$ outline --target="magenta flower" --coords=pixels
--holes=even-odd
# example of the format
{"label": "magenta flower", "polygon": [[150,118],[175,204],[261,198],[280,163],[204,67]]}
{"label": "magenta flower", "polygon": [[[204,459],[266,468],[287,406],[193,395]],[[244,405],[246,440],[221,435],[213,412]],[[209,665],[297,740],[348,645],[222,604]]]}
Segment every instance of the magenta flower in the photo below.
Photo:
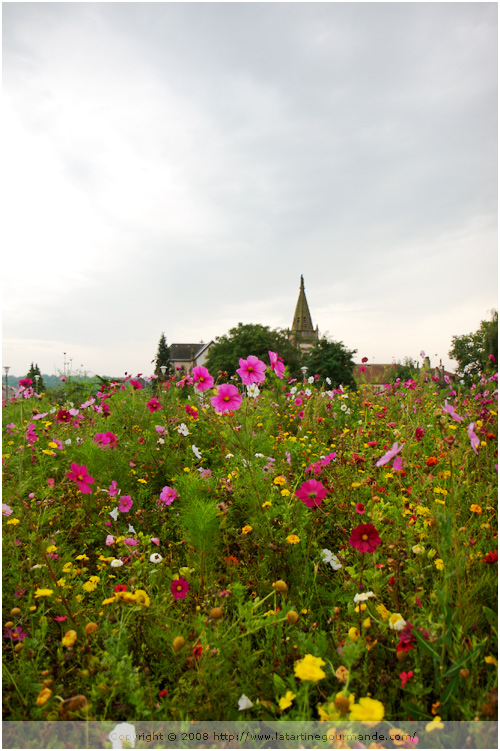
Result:
{"label": "magenta flower", "polygon": [[142,383],[139,381],[130,379],[130,383],[132,386],[133,390],[140,390],[144,387],[142,387]]}
{"label": "magenta flower", "polygon": [[71,463],[71,471],[67,473],[68,478],[72,481],[76,482],[80,491],[84,494],[90,494],[92,490],[89,485],[95,481],[88,473],[87,467],[84,465],[80,466],[75,463]]}
{"label": "magenta flower", "polygon": [[160,403],[156,398],[157,397],[153,397],[150,401],[146,403],[146,405],[150,413],[158,412],[161,408],[162,410],[162,405]]}
{"label": "magenta flower", "polygon": [[175,599],[184,599],[189,591],[189,586],[188,582],[183,578],[173,580],[171,586],[170,590]]}
{"label": "magenta flower", "polygon": [[239,408],[242,402],[242,398],[236,386],[229,384],[223,384],[218,387],[216,396],[211,398],[211,403],[215,410],[220,413],[227,411],[235,410]]}
{"label": "magenta flower", "polygon": [[448,405],[447,400],[445,400],[445,404],[442,408],[443,412],[444,412],[450,415],[454,420],[458,422],[462,422],[464,418],[457,414],[454,409],[452,405]]}
{"label": "magenta flower", "polygon": [[417,442],[421,442],[423,437],[426,432],[424,428],[422,427],[417,427],[415,431],[415,438]]}
{"label": "magenta flower", "polygon": [[117,483],[114,479],[109,487],[109,493],[110,497],[115,497],[118,493],[119,491]]}
{"label": "magenta flower", "polygon": [[240,366],[236,371],[240,376],[244,385],[250,385],[254,383],[262,383],[265,379],[264,371],[266,370],[267,366],[255,356],[251,355],[245,360],[240,358],[239,362]]}
{"label": "magenta flower", "polygon": [[396,456],[394,459],[393,463],[392,468],[394,471],[401,471],[403,468],[403,462],[401,458],[402,457]]}
{"label": "magenta flower", "polygon": [[137,540],[136,540],[133,538],[125,538],[124,541],[125,544],[130,546],[134,546],[138,544]]}
{"label": "magenta flower", "polygon": [[194,382],[198,391],[204,391],[213,387],[214,383],[214,378],[210,374],[206,367],[202,366],[197,366],[193,368],[192,374]]}
{"label": "magenta flower", "polygon": [[398,454],[402,449],[404,445],[398,446],[398,442],[395,442],[390,450],[388,451],[380,458],[376,464],[377,467],[380,467],[386,464]]}
{"label": "magenta flower", "polygon": [[124,496],[119,499],[119,503],[118,507],[119,511],[123,513],[127,513],[133,505],[133,501],[131,497],[129,496]]}
{"label": "magenta flower", "polygon": [[477,449],[480,444],[480,440],[474,431],[475,423],[470,423],[467,430],[468,435],[470,440],[471,446],[477,456],[478,451]]}
{"label": "magenta flower", "polygon": [[282,358],[277,355],[277,353],[268,350],[268,354],[270,359],[270,367],[280,379],[283,379],[283,376],[285,368],[284,363]]}
{"label": "magenta flower", "polygon": [[4,637],[12,640],[18,642],[22,642],[27,636],[27,634],[23,632],[21,627],[18,627],[11,629],[8,628],[4,629]]}
{"label": "magenta flower", "polygon": [[174,500],[179,496],[177,492],[173,487],[165,486],[162,490],[160,496],[159,503],[168,506],[172,504]]}
{"label": "magenta flower", "polygon": [[375,551],[379,544],[381,544],[381,539],[376,529],[371,523],[359,525],[356,529],[354,529],[348,541],[351,546],[355,548],[360,552],[364,553],[368,552],[371,553]]}
{"label": "magenta flower", "polygon": [[360,503],[357,503],[355,509],[356,512],[360,514],[364,514],[365,512],[365,508],[364,504]]}
{"label": "magenta flower", "polygon": [[295,491],[295,496],[309,508],[317,506],[321,503],[327,492],[327,490],[322,483],[314,479],[303,482],[300,488]]}

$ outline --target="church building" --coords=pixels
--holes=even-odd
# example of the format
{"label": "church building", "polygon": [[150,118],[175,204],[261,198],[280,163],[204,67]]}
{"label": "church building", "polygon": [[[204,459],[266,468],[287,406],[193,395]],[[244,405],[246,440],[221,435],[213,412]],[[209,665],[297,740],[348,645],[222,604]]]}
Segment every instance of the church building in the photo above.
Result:
{"label": "church building", "polygon": [[290,339],[295,342],[302,352],[307,353],[319,338],[318,326],[314,329],[310,312],[305,293],[303,274],[301,276],[300,289],[294,317],[291,328]]}

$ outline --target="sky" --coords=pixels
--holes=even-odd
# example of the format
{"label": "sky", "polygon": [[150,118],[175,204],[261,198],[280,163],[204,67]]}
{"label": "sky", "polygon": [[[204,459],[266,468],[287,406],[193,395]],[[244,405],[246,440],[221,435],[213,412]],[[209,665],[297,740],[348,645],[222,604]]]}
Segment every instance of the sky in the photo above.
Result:
{"label": "sky", "polygon": [[24,3],[3,3],[3,365],[21,377],[35,361],[43,374],[65,369],[102,375],[151,374],[161,334],[171,343],[211,341],[241,322],[291,328],[302,273],[312,319],[319,332],[375,364],[417,359],[422,351],[452,371],[456,365],[448,356],[453,336],[470,333],[497,308],[497,113],[497,3]]}

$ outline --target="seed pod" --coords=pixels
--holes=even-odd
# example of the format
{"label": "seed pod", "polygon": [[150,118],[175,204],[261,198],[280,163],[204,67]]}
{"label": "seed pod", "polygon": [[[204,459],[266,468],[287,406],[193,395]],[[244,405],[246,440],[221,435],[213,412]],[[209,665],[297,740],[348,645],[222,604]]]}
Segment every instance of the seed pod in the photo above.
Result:
{"label": "seed pod", "polygon": [[13,627],[14,625],[15,624],[11,621],[9,621],[4,624],[4,625],[5,628],[9,629]]}
{"label": "seed pod", "polygon": [[16,607],[12,609],[11,610],[10,612],[12,616],[17,616],[21,615],[21,610],[18,608]]}
{"label": "seed pod", "polygon": [[64,714],[69,711],[69,712],[73,712],[77,711],[87,704],[87,700],[85,696],[81,695],[77,695],[64,701],[60,706],[60,713]]}
{"label": "seed pod", "polygon": [[85,627],[85,632],[87,635],[91,635],[93,633],[98,629],[98,625],[94,622],[89,622]]}
{"label": "seed pod", "polygon": [[184,638],[185,637],[179,636],[173,640],[173,647],[176,652],[180,651],[184,646],[186,642]]}
{"label": "seed pod", "polygon": [[288,588],[286,582],[280,579],[273,583],[272,587],[273,586],[277,592],[284,593],[286,592]]}
{"label": "seed pod", "polygon": [[209,615],[211,619],[216,620],[220,620],[223,616],[223,612],[221,608],[217,607],[211,610]]}
{"label": "seed pod", "polygon": [[344,696],[340,696],[335,699],[334,704],[340,713],[345,713],[349,710],[350,704],[348,697]]}
{"label": "seed pod", "polygon": [[21,643],[19,643],[14,647],[14,651],[17,653],[19,653],[23,648],[23,644]]}
{"label": "seed pod", "polygon": [[468,669],[464,668],[459,671],[459,674],[462,679],[466,679],[470,675],[470,671]]}
{"label": "seed pod", "polygon": [[292,625],[296,623],[298,621],[299,617],[299,616],[296,611],[292,610],[291,610],[287,612],[286,617],[288,623]]}

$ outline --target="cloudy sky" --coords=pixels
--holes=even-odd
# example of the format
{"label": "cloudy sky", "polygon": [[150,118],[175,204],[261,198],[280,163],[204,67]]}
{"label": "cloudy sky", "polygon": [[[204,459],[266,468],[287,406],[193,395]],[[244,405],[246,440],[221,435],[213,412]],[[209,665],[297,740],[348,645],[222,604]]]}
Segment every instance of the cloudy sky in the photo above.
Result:
{"label": "cloudy sky", "polygon": [[100,374],[150,373],[162,331],[169,343],[210,341],[241,322],[291,327],[302,273],[314,326],[374,362],[396,362],[425,350],[433,364],[455,365],[447,356],[453,335],[473,332],[497,304],[497,3],[27,3],[3,3],[3,142],[4,148],[3,363],[22,376],[34,360],[45,374],[63,370],[64,351],[73,368]]}

